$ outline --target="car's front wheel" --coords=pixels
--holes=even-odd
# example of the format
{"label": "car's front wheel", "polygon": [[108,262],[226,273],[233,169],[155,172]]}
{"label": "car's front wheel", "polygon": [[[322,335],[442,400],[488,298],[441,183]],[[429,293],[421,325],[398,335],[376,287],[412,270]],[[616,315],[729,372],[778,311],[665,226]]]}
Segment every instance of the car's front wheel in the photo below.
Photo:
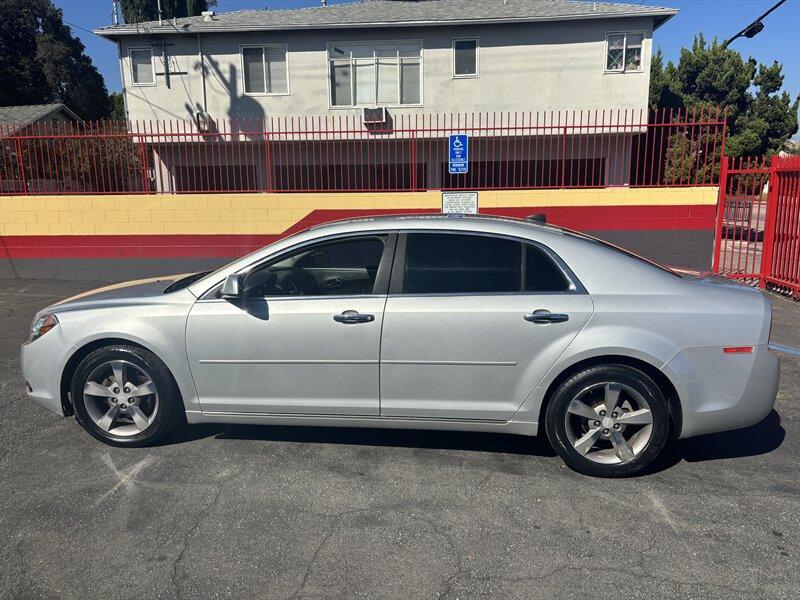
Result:
{"label": "car's front wheel", "polygon": [[658,385],[645,373],[628,365],[611,364],[590,367],[571,376],[558,387],[548,405],[546,413],[546,432],[554,448],[568,466],[581,473],[593,476],[614,477],[630,476],[642,471],[662,452],[669,438],[670,420],[667,402]]}
{"label": "car's front wheel", "polygon": [[143,446],[151,444],[162,438],[178,423],[183,412],[177,387],[167,367],[155,354],[137,346],[115,345],[96,349],[85,357],[76,370],[71,389],[71,397],[77,421],[94,437],[108,444],[124,446]]}

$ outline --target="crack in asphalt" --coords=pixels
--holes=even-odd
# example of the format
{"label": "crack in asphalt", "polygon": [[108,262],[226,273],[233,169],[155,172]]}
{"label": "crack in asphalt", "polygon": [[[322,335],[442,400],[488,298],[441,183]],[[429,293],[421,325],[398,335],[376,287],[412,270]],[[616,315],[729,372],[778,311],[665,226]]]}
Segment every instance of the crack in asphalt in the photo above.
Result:
{"label": "crack in asphalt", "polygon": [[304,589],[313,569],[313,567],[321,552],[335,532],[337,531],[339,522],[344,515],[352,511],[347,511],[336,516],[334,520],[334,525],[323,538],[315,550],[306,566],[306,570],[302,578],[300,583],[295,591],[289,598],[293,600],[297,599]]}
{"label": "crack in asphalt", "polygon": [[343,518],[348,515],[373,512],[384,515],[390,512],[394,512],[410,519],[423,522],[439,536],[447,541],[450,557],[456,565],[454,572],[446,578],[441,591],[437,592],[436,597],[440,599],[445,598],[453,592],[452,582],[465,573],[461,561],[455,540],[452,536],[441,529],[433,520],[401,510],[397,506],[349,510],[331,515],[332,523],[329,529],[315,549],[306,565],[306,569],[300,582],[294,592],[289,596],[287,600],[297,600],[303,592],[315,565],[321,553],[335,533],[339,530]]}
{"label": "crack in asphalt", "polygon": [[222,494],[222,486],[218,484],[216,493],[206,505],[203,509],[197,512],[193,524],[184,534],[181,549],[172,564],[172,575],[171,580],[172,586],[175,592],[175,598],[180,599],[182,594],[181,585],[181,581],[178,573],[179,569],[189,545],[192,534],[198,530],[204,517],[216,504]]}
{"label": "crack in asphalt", "polygon": [[455,539],[451,534],[443,530],[431,519],[417,515],[402,512],[400,513],[410,518],[419,520],[427,524],[433,531],[446,540],[450,548],[450,556],[455,564],[455,571],[445,579],[441,591],[436,594],[440,600],[449,596],[453,593],[453,583],[457,578],[465,573]]}

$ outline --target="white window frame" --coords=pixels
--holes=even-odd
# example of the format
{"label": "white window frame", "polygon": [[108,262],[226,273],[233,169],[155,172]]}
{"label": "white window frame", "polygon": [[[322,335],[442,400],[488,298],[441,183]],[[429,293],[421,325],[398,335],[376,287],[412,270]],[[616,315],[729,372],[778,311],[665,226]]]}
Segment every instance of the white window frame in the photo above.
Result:
{"label": "white window frame", "polygon": [[[424,104],[424,48],[422,39],[393,39],[387,40],[337,41],[327,43],[325,57],[327,69],[328,94],[328,107],[332,110],[351,110],[355,109],[384,107],[389,108],[421,108]],[[375,77],[376,86],[375,95],[376,103],[368,104],[334,105],[332,95],[331,61],[335,60],[330,58],[330,48],[337,46],[372,45],[374,47],[380,44],[404,44],[416,43],[420,45],[419,65],[420,71],[420,102],[413,104],[403,104],[399,102],[402,98],[402,77],[398,71],[398,103],[391,103],[383,104],[378,102],[378,78],[377,69],[378,59],[373,55],[376,72]],[[351,77],[351,99],[355,97],[355,79],[352,75],[356,59],[350,57]],[[398,56],[398,68],[401,60]]]}
{"label": "white window frame", "polygon": [[[452,77],[455,79],[474,79],[479,78],[480,70],[480,41],[478,36],[466,36],[464,37],[454,37],[451,42],[452,64]],[[456,74],[456,50],[455,45],[457,41],[474,41],[476,46],[475,53],[476,51],[475,74]]]}
{"label": "white window frame", "polygon": [[[640,73],[644,72],[646,31],[642,30],[631,30],[629,31],[610,31],[605,33],[605,50],[603,60],[604,73],[611,74]],[[639,69],[626,69],[625,64],[625,60],[627,52],[627,41],[628,35],[635,35],[637,34],[642,35],[641,58]],[[609,37],[613,35],[624,35],[623,50],[623,64],[622,69],[608,69]]]}
{"label": "white window frame", "polygon": [[[155,54],[151,46],[140,46],[138,47],[129,47],[128,52],[129,68],[131,80],[131,85],[138,87],[153,87],[157,85],[157,78],[155,64]],[[132,53],[136,51],[146,51],[150,53],[150,61],[153,79],[151,83],[140,83],[136,82]]]}
{"label": "white window frame", "polygon": [[[291,88],[288,43],[267,43],[265,44],[239,44],[239,50],[242,94],[246,96],[262,97],[265,96],[286,96],[291,95]],[[287,84],[285,92],[247,92],[246,88],[244,58],[243,50],[246,48],[258,48],[262,50],[263,70],[265,89],[267,80],[266,73],[266,58],[264,50],[267,48],[279,48],[284,50],[285,54],[286,78]]]}

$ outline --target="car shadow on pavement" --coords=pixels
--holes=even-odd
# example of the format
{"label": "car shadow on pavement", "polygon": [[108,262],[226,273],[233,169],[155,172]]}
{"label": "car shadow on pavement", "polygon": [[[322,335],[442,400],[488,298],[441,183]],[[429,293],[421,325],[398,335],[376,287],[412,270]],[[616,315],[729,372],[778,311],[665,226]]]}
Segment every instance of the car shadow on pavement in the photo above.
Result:
{"label": "car shadow on pavement", "polygon": [[700,436],[683,440],[679,443],[679,450],[684,460],[691,462],[762,455],[773,451],[781,445],[785,437],[786,433],[782,426],[779,414],[773,409],[762,421],[747,428]]}
{"label": "car shadow on pavement", "polygon": [[699,436],[673,442],[670,449],[666,452],[647,469],[645,474],[658,472],[669,468],[683,461],[690,463],[724,459],[739,458],[767,454],[777,449],[783,443],[786,433],[782,426],[779,414],[773,409],[762,421],[746,428]]}
{"label": "car shadow on pavement", "polygon": [[545,438],[533,438],[525,436],[495,433],[397,429],[291,426],[254,425],[203,424],[181,427],[162,440],[159,445],[169,445],[189,442],[205,438],[265,441],[276,441],[370,446],[456,450],[539,456],[556,456]]}
{"label": "car shadow on pavement", "polygon": [[[212,424],[179,427],[157,445],[175,445],[213,437],[220,440],[244,440],[301,443],[312,443],[469,451],[549,457],[554,457],[555,453],[544,436],[531,438],[526,436],[495,433],[367,428]],[[673,442],[668,450],[640,475],[652,474],[668,469],[682,461],[689,463],[760,455],[775,451],[782,443],[786,435],[779,414],[774,409],[761,422],[743,429],[705,435]]]}

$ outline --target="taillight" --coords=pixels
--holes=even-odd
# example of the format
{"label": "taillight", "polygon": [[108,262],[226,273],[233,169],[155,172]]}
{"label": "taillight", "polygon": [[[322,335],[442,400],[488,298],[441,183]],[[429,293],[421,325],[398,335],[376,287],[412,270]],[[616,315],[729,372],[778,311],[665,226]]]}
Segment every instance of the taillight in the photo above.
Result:
{"label": "taillight", "polygon": [[724,347],[723,352],[727,354],[735,354],[752,353],[755,347],[752,346],[733,346],[729,347]]}

